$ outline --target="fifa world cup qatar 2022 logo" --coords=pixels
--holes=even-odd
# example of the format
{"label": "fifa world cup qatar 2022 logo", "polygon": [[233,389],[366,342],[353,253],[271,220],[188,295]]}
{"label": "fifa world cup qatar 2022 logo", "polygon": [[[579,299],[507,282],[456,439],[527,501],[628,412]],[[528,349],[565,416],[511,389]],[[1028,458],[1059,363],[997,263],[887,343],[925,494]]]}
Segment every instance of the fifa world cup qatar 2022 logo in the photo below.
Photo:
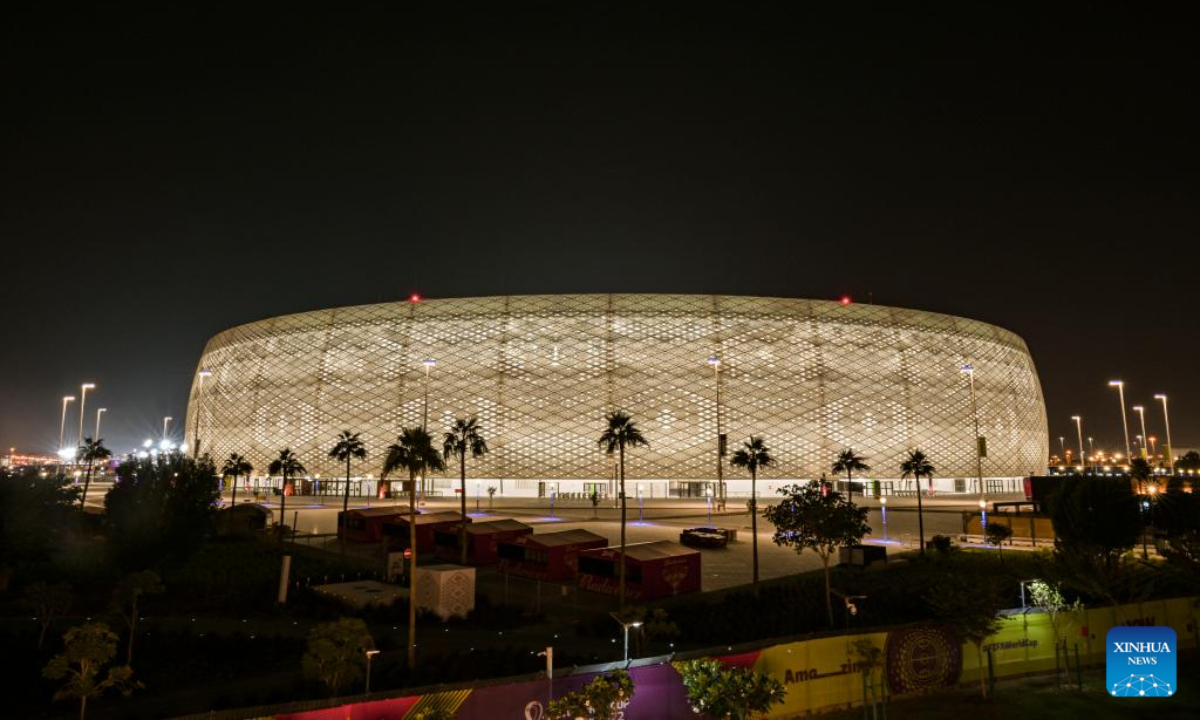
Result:
{"label": "fifa world cup qatar 2022 logo", "polygon": [[1176,654],[1178,650],[1176,633],[1171,627],[1146,626],[1121,626],[1110,629],[1106,638],[1106,673],[1107,689],[1113,697],[1171,697],[1177,690]]}

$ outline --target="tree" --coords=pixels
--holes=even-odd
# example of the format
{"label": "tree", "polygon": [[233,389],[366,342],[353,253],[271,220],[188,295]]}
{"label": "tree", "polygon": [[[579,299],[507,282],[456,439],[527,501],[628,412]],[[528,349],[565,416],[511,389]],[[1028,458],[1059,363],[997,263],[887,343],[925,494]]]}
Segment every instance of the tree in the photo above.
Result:
{"label": "tree", "polygon": [[996,546],[1002,564],[1003,562],[1002,547],[1003,543],[1009,540],[1014,535],[1010,526],[993,521],[987,525],[985,532],[985,536],[988,543]]}
{"label": "tree", "polygon": [[831,467],[833,473],[846,473],[848,484],[848,498],[852,499],[852,478],[854,472],[865,472],[870,470],[870,466],[865,463],[866,458],[858,455],[851,448],[847,448],[840,452],[837,458]]}
{"label": "tree", "polygon": [[1157,501],[1156,524],[1165,535],[1165,541],[1161,547],[1169,568],[1179,571],[1180,578],[1195,586],[1200,579],[1200,494],[1192,492],[1170,492],[1161,495]]}
{"label": "tree", "polygon": [[38,581],[29,584],[24,590],[22,600],[22,606],[37,617],[40,627],[37,649],[41,650],[44,644],[45,636],[55,617],[69,611],[73,598],[73,590],[70,585],[63,583],[53,585]]}
{"label": "tree", "polygon": [[781,682],[768,674],[744,668],[726,666],[712,657],[675,663],[674,667],[681,675],[689,703],[694,711],[719,720],[741,720],[768,712],[773,705],[783,703],[786,693]]}
{"label": "tree", "polygon": [[1194,450],[1190,450],[1182,456],[1174,463],[1174,468],[1182,470],[1200,470],[1200,452]]}
{"label": "tree", "polygon": [[617,409],[606,416],[606,427],[598,441],[599,447],[609,455],[618,454],[619,466],[619,491],[621,510],[619,564],[618,572],[619,598],[619,612],[623,617],[625,612],[626,578],[625,556],[626,548],[627,502],[625,487],[625,457],[627,449],[649,445],[640,430],[629,415]]}
{"label": "tree", "polygon": [[1137,482],[1138,492],[1144,492],[1146,483],[1149,481],[1153,474],[1153,469],[1150,463],[1144,458],[1139,457],[1131,460],[1129,471],[1129,476]]}
{"label": "tree", "polygon": [[622,709],[633,698],[634,688],[632,679],[626,670],[616,670],[596,677],[578,692],[569,692],[560,698],[549,702],[546,709],[546,720],[575,720],[579,718],[587,718],[597,720],[615,720],[623,716]]}
{"label": "tree", "polygon": [[388,447],[381,479],[398,470],[408,471],[409,477],[408,489],[410,502],[409,523],[409,547],[411,551],[409,582],[409,623],[407,664],[410,669],[415,668],[416,630],[416,606],[417,588],[416,569],[417,565],[416,502],[416,479],[418,474],[428,471],[441,472],[445,470],[444,459],[433,446],[432,437],[423,427],[403,428],[396,443]]}
{"label": "tree", "polygon": [[901,465],[902,478],[914,477],[917,487],[919,538],[919,545],[921,557],[925,555],[925,545],[923,527],[923,511],[920,487],[920,478],[924,476],[929,479],[931,485],[933,474],[936,470],[925,454],[918,449],[912,449]]}
{"label": "tree", "polygon": [[44,669],[42,675],[49,680],[66,680],[65,684],[57,690],[54,696],[55,700],[78,698],[80,703],[80,720],[85,720],[88,700],[102,696],[108,689],[117,689],[127,698],[134,689],[144,687],[141,683],[132,680],[132,669],[127,666],[109,668],[102,680],[101,675],[105,665],[115,656],[117,636],[103,623],[90,623],[68,630],[64,637],[65,648],[63,652],[54,657]]}
{"label": "tree", "polygon": [[969,641],[976,646],[980,671],[980,685],[982,696],[987,698],[987,688],[982,651],[982,646],[985,640],[1000,630],[1002,623],[997,614],[1004,608],[1005,598],[999,583],[994,576],[977,574],[969,576],[958,573],[945,573],[939,576],[924,598],[940,621],[954,628],[959,637]]}
{"label": "tree", "polygon": [[803,486],[789,485],[778,490],[785,498],[777,505],[767,508],[764,515],[775,526],[774,541],[777,545],[790,547],[799,554],[808,549],[815,551],[823,560],[825,583],[825,596],[829,624],[833,626],[830,574],[830,557],[841,547],[860,543],[863,537],[872,531],[867,523],[868,509],[856,506],[837,491],[824,491],[818,482],[811,482]]}
{"label": "tree", "polygon": [[111,451],[104,447],[101,439],[94,440],[88,436],[77,449],[76,454],[77,461],[87,463],[87,467],[83,492],[81,496],[81,510],[86,506],[86,498],[96,461],[106,461],[112,457]]}
{"label": "tree", "polygon": [[468,452],[474,460],[483,457],[488,451],[487,445],[478,425],[477,419],[473,417],[466,420],[460,418],[455,420],[450,430],[445,433],[443,443],[443,458],[448,461],[452,456],[457,459],[460,469],[460,497],[461,509],[460,540],[460,563],[466,565],[467,561],[466,460]]}
{"label": "tree", "polygon": [[288,483],[289,479],[299,474],[307,472],[306,468],[289,448],[285,448],[280,453],[278,457],[269,464],[268,472],[272,475],[281,475],[282,479],[280,499],[280,518],[278,523],[279,539],[282,543],[286,521],[285,509]]}
{"label": "tree", "polygon": [[496,493],[497,489],[495,486],[489,486],[487,489],[487,493],[489,496],[489,512],[493,510],[493,505],[494,497]]}
{"label": "tree", "polygon": [[756,477],[759,469],[769,467],[773,461],[765,444],[762,437],[751,436],[732,456],[730,460],[731,466],[745,469],[750,473],[752,481],[752,490],[749,507],[752,526],[752,549],[753,583],[757,586],[759,579],[758,541],[757,530],[757,510]]}
{"label": "tree", "polygon": [[1032,603],[1044,611],[1049,618],[1057,640],[1064,642],[1071,623],[1062,624],[1062,617],[1063,612],[1072,614],[1080,612],[1084,609],[1082,602],[1077,599],[1073,602],[1067,602],[1062,593],[1059,585],[1040,580],[1030,581],[1027,586]]}
{"label": "tree", "polygon": [[54,474],[43,477],[36,468],[0,469],[0,567],[19,568],[26,565],[36,565],[50,561],[65,548],[80,526],[80,515],[76,505],[80,492],[66,476]]}
{"label": "tree", "polygon": [[204,542],[211,533],[217,509],[216,469],[208,455],[196,459],[176,453],[163,453],[154,458],[128,460],[118,467],[116,482],[105,496],[107,539],[119,562],[127,570],[137,570],[157,566],[168,560],[180,560],[187,557]]}
{"label": "tree", "polygon": [[139,613],[138,605],[142,596],[162,593],[165,589],[161,582],[161,578],[153,571],[146,570],[129,574],[115,587],[112,598],[112,606],[123,618],[129,630],[129,636],[126,665],[132,666],[132,657]]}
{"label": "tree", "polygon": [[310,632],[307,641],[307,649],[302,659],[302,667],[306,677],[320,681],[336,696],[343,690],[361,683],[365,677],[366,651],[374,649],[374,642],[363,619],[342,617],[336,621],[316,625]]}
{"label": "tree", "polygon": [[1124,554],[1134,547],[1142,530],[1137,498],[1126,478],[1070,477],[1062,478],[1060,489],[1051,498],[1049,510],[1055,533],[1055,557],[1072,584],[1090,594],[1105,599],[1114,606],[1119,605],[1121,596],[1131,578],[1123,560]]}
{"label": "tree", "polygon": [[343,513],[347,512],[350,493],[351,473],[351,460],[362,460],[367,458],[367,450],[360,437],[360,433],[353,433],[349,430],[344,430],[338,435],[336,444],[329,450],[328,457],[345,463],[346,471],[346,480],[344,494]]}
{"label": "tree", "polygon": [[243,456],[236,453],[232,453],[224,464],[221,471],[223,477],[233,477],[233,490],[231,500],[231,508],[236,506],[236,494],[238,478],[243,475],[248,477],[253,471],[253,465]]}

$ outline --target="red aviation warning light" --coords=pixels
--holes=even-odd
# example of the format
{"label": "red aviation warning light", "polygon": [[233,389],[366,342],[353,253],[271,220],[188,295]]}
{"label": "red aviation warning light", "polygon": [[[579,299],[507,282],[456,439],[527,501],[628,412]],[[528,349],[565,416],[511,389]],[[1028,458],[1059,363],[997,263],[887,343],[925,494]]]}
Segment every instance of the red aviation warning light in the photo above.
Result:
{"label": "red aviation warning light", "polygon": [[839,303],[844,306],[850,305],[852,302],[852,298],[848,295],[844,295],[839,298]]}
{"label": "red aviation warning light", "polygon": [[409,302],[414,304],[419,303],[423,300],[419,293],[412,293],[409,298]]}

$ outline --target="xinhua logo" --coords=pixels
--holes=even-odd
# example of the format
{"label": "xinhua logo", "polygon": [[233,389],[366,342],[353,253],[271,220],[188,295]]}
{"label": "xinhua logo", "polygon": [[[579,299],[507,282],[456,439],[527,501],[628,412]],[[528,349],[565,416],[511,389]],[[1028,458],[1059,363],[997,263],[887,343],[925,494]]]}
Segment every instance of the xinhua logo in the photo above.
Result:
{"label": "xinhua logo", "polygon": [[1169,627],[1141,627],[1124,626],[1111,628],[1107,635],[1106,668],[1107,684],[1110,695],[1118,697],[1166,697],[1176,693],[1176,654],[1178,649],[1175,631]]}

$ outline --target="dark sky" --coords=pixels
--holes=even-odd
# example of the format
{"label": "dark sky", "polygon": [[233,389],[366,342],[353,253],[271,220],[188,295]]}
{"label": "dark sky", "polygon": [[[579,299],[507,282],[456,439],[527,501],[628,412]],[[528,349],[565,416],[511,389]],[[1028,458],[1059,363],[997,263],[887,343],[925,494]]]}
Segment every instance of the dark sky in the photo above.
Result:
{"label": "dark sky", "polygon": [[[1045,387],[1052,439],[1073,433],[1070,414],[1083,414],[1086,433],[1114,445],[1120,435],[1118,402],[1106,381],[1124,377],[1131,405],[1169,392],[1176,446],[1200,445],[1196,318],[1198,66],[1191,18],[1082,2],[1052,15],[967,2],[950,12],[790,3],[753,10],[732,2],[708,12],[695,5],[614,10],[606,3],[567,3],[478,11],[458,2],[365,14],[314,14],[293,4],[277,14],[177,3],[148,15],[38,3],[41,10],[1,11],[0,216],[3,351],[0,357],[0,445],[43,451],[57,443],[60,398],[88,379],[100,384],[88,405],[109,407],[104,436],[119,451],[156,432],[165,413],[181,419],[192,372],[207,337],[229,326],[280,313],[406,297],[548,292],[653,291],[854,298],[970,316],[1007,327],[1028,340]],[[1156,406],[1146,416],[1161,437],[1161,415]]]}

